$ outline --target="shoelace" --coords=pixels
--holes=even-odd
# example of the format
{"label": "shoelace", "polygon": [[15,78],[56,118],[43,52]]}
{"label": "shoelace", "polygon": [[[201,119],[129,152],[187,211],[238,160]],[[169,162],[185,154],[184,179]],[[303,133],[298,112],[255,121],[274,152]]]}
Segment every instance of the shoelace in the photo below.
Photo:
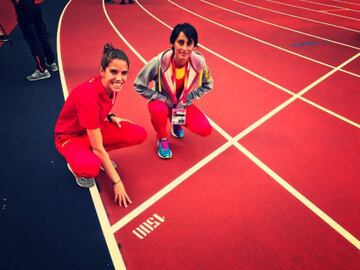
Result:
{"label": "shoelace", "polygon": [[164,150],[168,150],[169,148],[169,144],[167,140],[165,138],[164,140],[160,140],[161,149],[162,147]]}

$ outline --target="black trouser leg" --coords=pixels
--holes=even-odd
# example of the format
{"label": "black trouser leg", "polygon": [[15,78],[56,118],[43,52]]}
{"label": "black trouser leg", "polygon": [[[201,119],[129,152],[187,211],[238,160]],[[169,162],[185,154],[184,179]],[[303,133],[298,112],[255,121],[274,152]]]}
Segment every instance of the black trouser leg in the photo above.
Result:
{"label": "black trouser leg", "polygon": [[51,64],[55,62],[55,57],[53,51],[49,42],[46,26],[44,22],[43,22],[41,9],[39,9],[36,14],[34,18],[34,23],[37,35],[48,64]]}
{"label": "black trouser leg", "polygon": [[31,19],[27,18],[19,18],[18,23],[23,35],[29,46],[36,63],[36,67],[40,72],[44,72],[45,68],[45,58],[43,50],[40,42],[38,38],[36,28],[34,23]]}

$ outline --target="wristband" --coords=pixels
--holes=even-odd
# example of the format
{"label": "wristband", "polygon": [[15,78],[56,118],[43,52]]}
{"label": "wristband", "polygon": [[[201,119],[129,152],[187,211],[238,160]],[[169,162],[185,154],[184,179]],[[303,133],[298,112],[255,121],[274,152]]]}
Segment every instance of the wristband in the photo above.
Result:
{"label": "wristband", "polygon": [[112,123],[111,117],[117,116],[113,113],[111,113],[107,115],[106,117],[110,123],[111,121]]}
{"label": "wristband", "polygon": [[113,185],[115,185],[121,182],[121,180],[120,180],[116,182],[113,182]]}

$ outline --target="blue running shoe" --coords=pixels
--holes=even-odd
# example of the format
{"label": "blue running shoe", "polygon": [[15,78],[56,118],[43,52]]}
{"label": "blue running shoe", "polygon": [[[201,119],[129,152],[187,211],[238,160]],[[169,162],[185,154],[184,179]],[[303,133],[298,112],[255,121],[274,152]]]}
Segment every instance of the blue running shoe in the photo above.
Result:
{"label": "blue running shoe", "polygon": [[171,132],[173,136],[173,137],[178,138],[183,138],[184,136],[184,130],[182,126],[180,125],[173,125],[171,131]]}
{"label": "blue running shoe", "polygon": [[167,138],[162,138],[157,141],[158,151],[158,156],[163,159],[170,159],[172,156],[172,152],[170,148],[169,142],[168,142]]}

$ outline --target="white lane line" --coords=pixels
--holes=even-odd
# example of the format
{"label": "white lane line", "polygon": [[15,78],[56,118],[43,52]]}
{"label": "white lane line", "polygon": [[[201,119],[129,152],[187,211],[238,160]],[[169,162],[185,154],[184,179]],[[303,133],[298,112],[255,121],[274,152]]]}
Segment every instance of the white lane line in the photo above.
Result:
{"label": "white lane line", "polygon": [[292,17],[303,20],[313,22],[315,23],[324,25],[329,26],[336,28],[342,29],[353,32],[358,33],[360,33],[360,31],[356,29],[349,28],[342,26],[328,23],[311,19],[295,15],[286,13],[263,7],[255,5],[245,2],[238,0],[233,0],[233,1],[241,4],[251,6],[260,9],[283,15],[290,17]]}
{"label": "white lane line", "polygon": [[[116,241],[114,234],[112,233],[110,224],[103,204],[100,197],[99,191],[96,185],[89,189],[92,199],[104,237],[106,243],[112,260],[113,265],[116,270],[127,270],[125,265]],[[64,15],[67,8],[71,4],[72,0],[69,1],[64,8],[59,19],[58,27],[57,32],[57,50],[58,60],[60,79],[64,97],[65,101],[69,95],[69,90],[68,90],[64,73],[62,60],[61,47],[61,27]],[[102,2],[103,6],[104,9],[104,2]]]}
{"label": "white lane line", "polygon": [[342,9],[327,9],[326,10],[322,10],[319,12],[330,14],[334,14],[330,12],[335,12],[342,11]]}
{"label": "white lane line", "polygon": [[[276,1],[274,0],[264,0],[273,3],[275,3],[281,5],[287,6],[295,8],[309,11],[313,12],[320,13],[324,14],[324,12],[308,8],[303,7],[290,4]],[[343,18],[351,20],[360,21],[360,19],[355,18],[342,15],[338,14],[329,13],[325,13],[331,16],[334,16]]]}
{"label": "white lane line", "polygon": [[111,226],[105,209],[98,189],[96,185],[92,187],[91,186],[90,191],[92,198],[96,211],[106,242],[112,260],[115,270],[126,270],[126,267],[115,238],[113,231],[111,230]]}
{"label": "white lane line", "polygon": [[[234,137],[235,141],[237,141],[245,136],[261,125],[269,119],[279,112],[284,108],[293,102],[298,99],[307,92],[326,79],[336,72],[342,67],[346,65],[354,60],[359,57],[360,57],[360,51],[359,53],[355,55],[346,61],[344,62],[336,68],[330,71],[321,77],[317,80],[310,84],[299,92],[278,106],[258,120],[252,124],[247,128]],[[360,128],[359,124],[352,121],[344,121],[358,128]],[[314,102],[309,102],[310,105]],[[330,115],[331,115],[338,117],[332,114],[330,114]],[[327,112],[326,110],[323,111]],[[341,118],[338,119],[342,120]]]}
{"label": "white lane line", "polygon": [[360,124],[347,118],[332,111],[331,110],[324,107],[301,96],[298,98],[305,102],[327,113],[333,116],[334,117],[339,119],[349,124],[350,125],[354,126],[358,128],[360,128]]}
{"label": "white lane line", "polygon": [[358,3],[351,2],[347,1],[337,0],[331,0],[333,1],[347,4],[358,5],[360,6],[360,4]]}
{"label": "white lane line", "polygon": [[317,2],[306,0],[299,0],[299,1],[315,4],[319,5],[326,6],[330,7],[335,8],[338,10],[342,10],[356,12],[360,12],[360,11],[344,7],[340,6],[331,5],[323,3]]}
{"label": "white lane line", "polygon": [[314,35],[300,31],[286,27],[276,24],[260,19],[239,12],[220,6],[208,1],[204,0],[199,0],[204,3],[215,7],[229,12],[237,15],[251,19],[266,24],[279,28],[289,31],[299,34],[311,37],[322,40],[339,45],[347,47],[358,50],[360,50],[360,47],[358,47],[343,43],[333,40],[315,35]]}
{"label": "white lane line", "polygon": [[316,215],[337,232],[349,242],[353,245],[360,251],[360,241],[328,215],[303,195],[294,188],[264,163],[260,160],[253,154],[240,144],[236,142],[234,146],[267,174],[281,186],[291,194],[299,201],[309,209]]}
{"label": "white lane line", "polygon": [[66,100],[69,94],[66,81],[64,74],[62,59],[61,48],[61,37],[60,32],[61,34],[61,29],[63,18],[64,15],[66,10],[72,1],[73,0],[69,0],[69,1],[65,6],[60,16],[58,24],[57,33],[57,49],[58,61],[60,80],[61,82],[64,99],[65,100]]}
{"label": "white lane line", "polygon": [[[186,180],[192,175],[199,170],[216,157],[222,153],[232,145],[233,145],[248,157],[258,166],[302,203],[317,215],[325,222],[351,243],[360,249],[360,242],[319,208],[317,207],[309,200],[295,189],[246,149],[237,142],[237,136],[233,138],[214,122],[210,120],[212,125],[221,134],[229,141],[210,154],[174,180],[150,198],[112,226],[113,232],[115,232],[119,230],[171,191],[180,184]],[[343,66],[354,60],[356,57],[360,56],[360,53],[346,61],[333,70],[326,74],[320,79],[303,89],[302,94],[303,94],[321,81],[330,76]],[[288,105],[293,101],[294,97],[289,99],[291,102],[283,102],[287,105],[282,107],[281,109],[285,108]],[[134,1],[140,6],[137,0]]]}
{"label": "white lane line", "polygon": [[[297,53],[283,48],[274,44],[268,42],[249,35],[239,31],[212,20],[208,18],[198,14],[170,0],[168,0],[168,2],[193,15],[220,27],[240,35],[258,42],[274,48],[279,50],[290,54],[304,59],[313,62],[333,69],[336,67],[325,63],[311,58]],[[360,75],[344,70],[342,71],[351,75],[355,76],[360,78]]]}

